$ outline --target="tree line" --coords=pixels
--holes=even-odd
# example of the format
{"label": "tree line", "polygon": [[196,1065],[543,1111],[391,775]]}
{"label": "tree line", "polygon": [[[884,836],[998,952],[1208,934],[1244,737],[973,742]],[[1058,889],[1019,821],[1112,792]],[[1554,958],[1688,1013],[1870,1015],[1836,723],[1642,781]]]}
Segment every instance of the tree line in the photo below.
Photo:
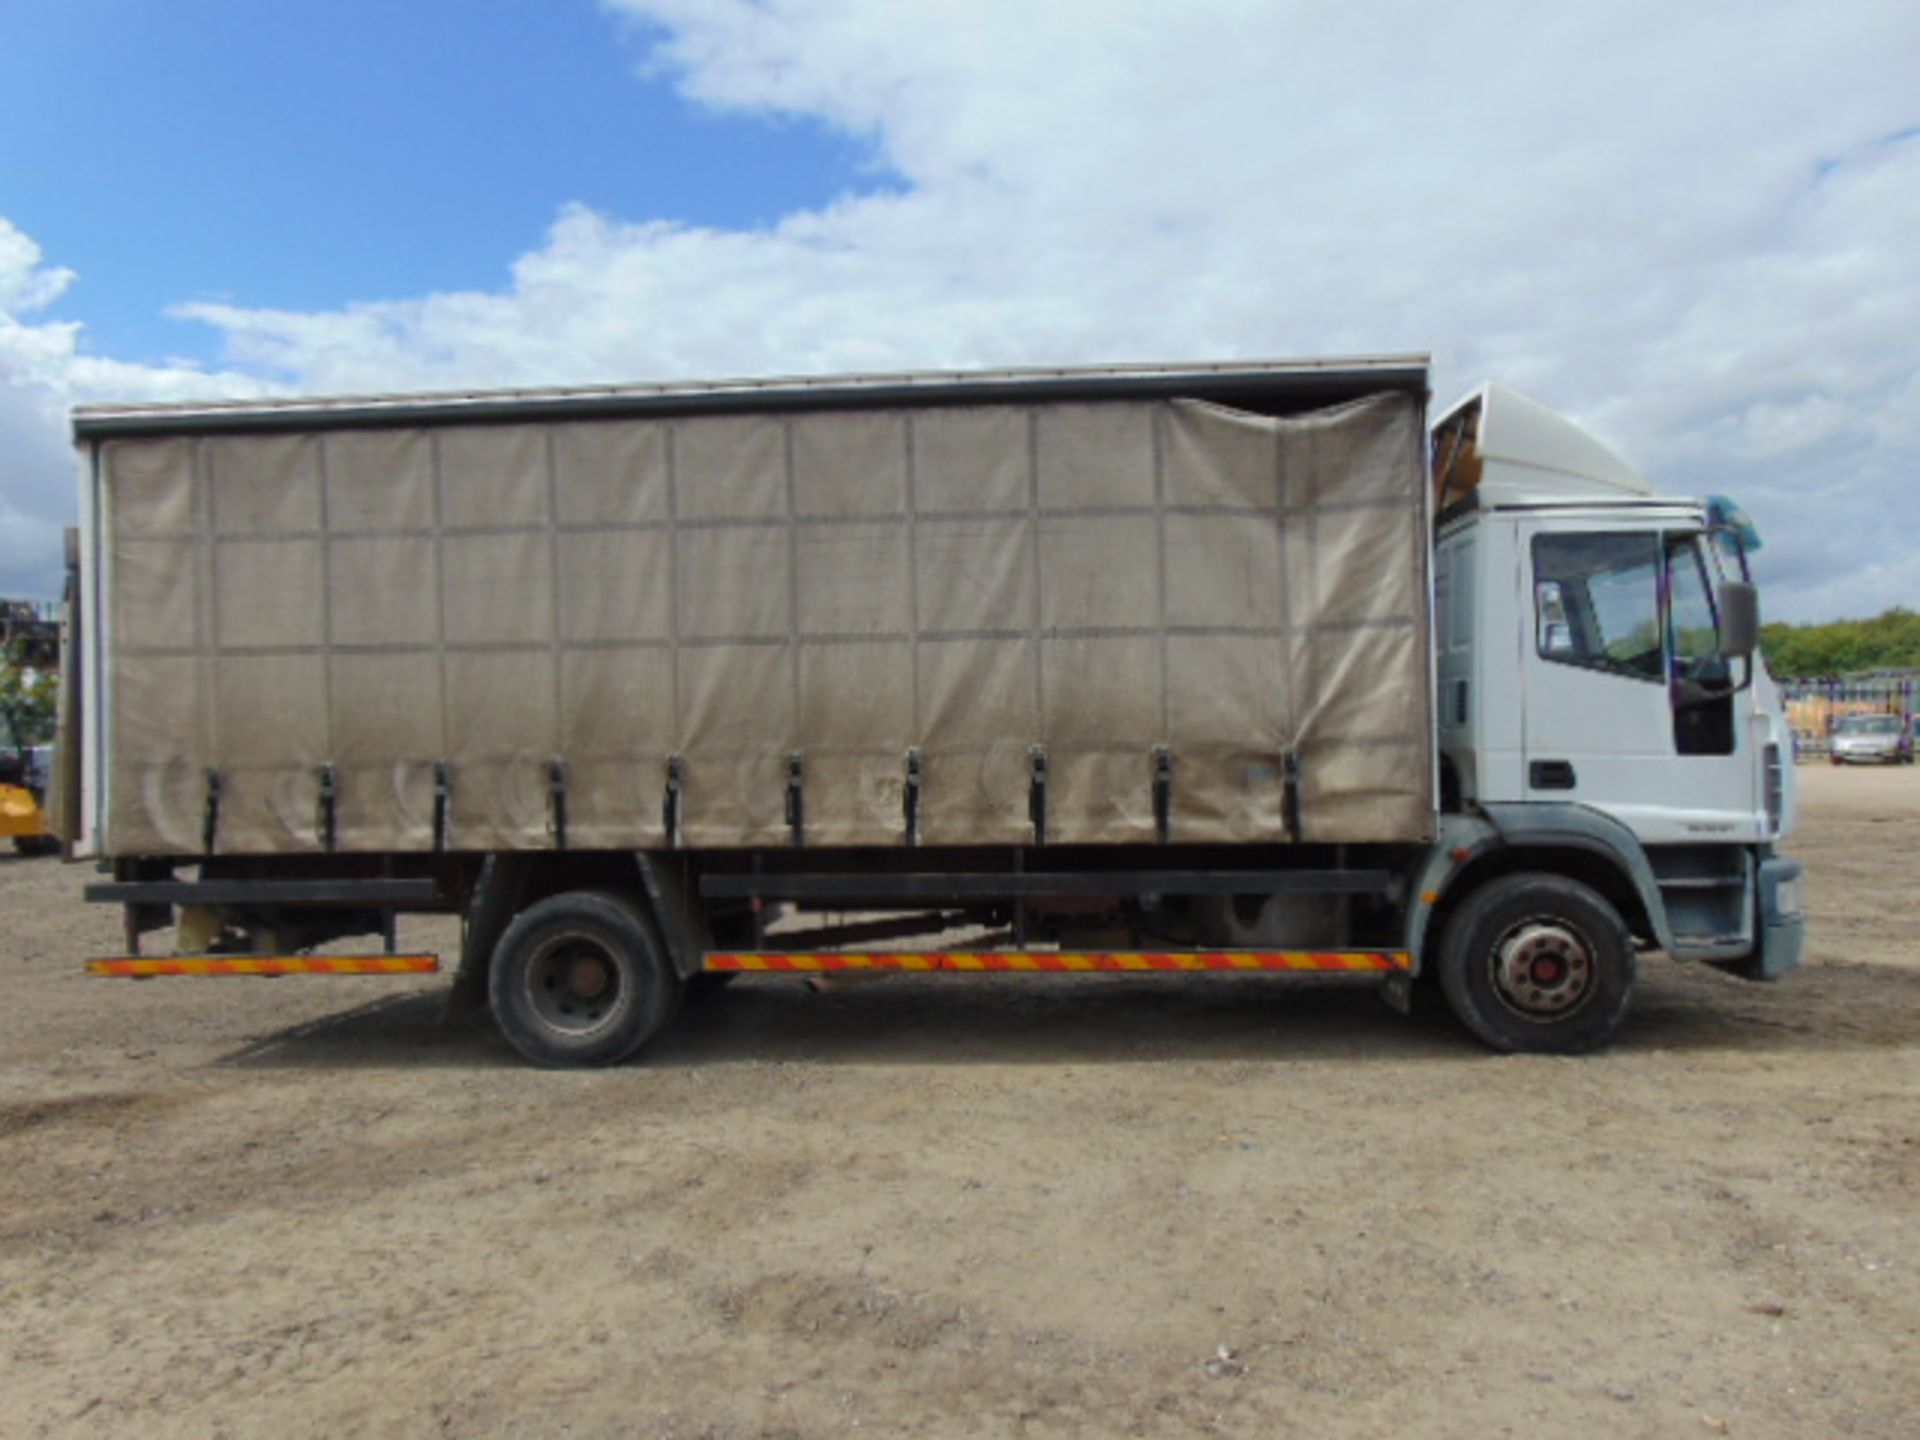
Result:
{"label": "tree line", "polygon": [[1920,612],[1897,606],[1873,618],[1803,625],[1775,622],[1762,626],[1762,647],[1770,672],[1782,678],[1818,678],[1889,669],[1920,669]]}

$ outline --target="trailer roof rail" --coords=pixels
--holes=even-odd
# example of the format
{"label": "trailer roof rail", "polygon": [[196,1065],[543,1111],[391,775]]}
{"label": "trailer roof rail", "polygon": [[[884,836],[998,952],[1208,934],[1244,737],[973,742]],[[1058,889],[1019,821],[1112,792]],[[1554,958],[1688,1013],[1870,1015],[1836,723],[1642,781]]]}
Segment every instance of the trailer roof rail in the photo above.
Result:
{"label": "trailer roof rail", "polygon": [[943,371],[473,391],[82,406],[72,413],[76,440],[234,431],[509,423],[531,419],[631,417],[939,404],[1187,397],[1250,405],[1318,405],[1392,389],[1428,394],[1430,361],[1424,353],[1315,360],[1267,360],[1206,364],[1045,367],[972,371]]}

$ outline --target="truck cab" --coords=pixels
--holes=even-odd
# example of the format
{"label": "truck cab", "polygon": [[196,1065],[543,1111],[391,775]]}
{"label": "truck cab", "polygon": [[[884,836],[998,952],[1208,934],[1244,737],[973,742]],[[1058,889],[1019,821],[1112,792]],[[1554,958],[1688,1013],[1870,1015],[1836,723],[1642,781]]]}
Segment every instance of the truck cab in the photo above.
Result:
{"label": "truck cab", "polygon": [[1792,746],[1781,696],[1754,647],[1753,593],[1745,555],[1758,539],[1733,506],[1658,496],[1640,472],[1592,435],[1521,394],[1489,384],[1456,405],[1434,427],[1438,527],[1435,556],[1437,701],[1443,805],[1449,823],[1471,847],[1496,835],[1501,846],[1604,854],[1632,880],[1620,905],[1643,942],[1679,958],[1716,962],[1752,978],[1775,978],[1797,963],[1800,949],[1798,866],[1774,850],[1793,820]]}

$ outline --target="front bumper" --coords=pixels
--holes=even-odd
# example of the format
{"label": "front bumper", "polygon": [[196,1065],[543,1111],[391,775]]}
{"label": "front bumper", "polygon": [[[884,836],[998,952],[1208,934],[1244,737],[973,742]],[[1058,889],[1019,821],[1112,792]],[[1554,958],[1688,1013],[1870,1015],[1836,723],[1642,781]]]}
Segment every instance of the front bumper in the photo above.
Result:
{"label": "front bumper", "polygon": [[1736,973],[1756,981],[1776,981],[1799,966],[1803,958],[1806,927],[1802,867],[1798,861],[1782,856],[1767,856],[1760,861],[1758,878],[1759,942],[1754,953]]}
{"label": "front bumper", "polygon": [[1806,924],[1802,868],[1798,860],[1763,853],[1759,859],[1756,880],[1757,921],[1754,947],[1748,955],[1733,961],[1712,961],[1715,967],[1739,978],[1759,982],[1777,981],[1801,965],[1805,946]]}
{"label": "front bumper", "polygon": [[1834,745],[1831,755],[1836,763],[1898,763],[1903,757],[1903,752],[1897,745],[1881,744],[1870,746],[1846,745]]}

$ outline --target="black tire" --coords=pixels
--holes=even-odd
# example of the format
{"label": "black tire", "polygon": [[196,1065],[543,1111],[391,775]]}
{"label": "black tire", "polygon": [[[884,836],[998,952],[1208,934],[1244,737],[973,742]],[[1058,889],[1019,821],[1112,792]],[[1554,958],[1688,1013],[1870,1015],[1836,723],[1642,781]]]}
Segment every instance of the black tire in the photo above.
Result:
{"label": "black tire", "polygon": [[532,1063],[549,1069],[612,1065],[634,1054],[671,1019],[679,1003],[681,982],[651,925],[631,901],[608,892],[576,891],[553,896],[529,906],[507,927],[495,949],[489,971],[489,997],[498,1026],[512,1045]]}
{"label": "black tire", "polygon": [[41,857],[57,854],[61,848],[59,838],[50,835],[14,836],[13,845],[17,853],[26,857]]}
{"label": "black tire", "polygon": [[1493,880],[1467,898],[1448,919],[1439,950],[1438,967],[1442,990],[1455,1017],[1478,1039],[1499,1052],[1574,1054],[1599,1048],[1611,1039],[1628,1013],[1637,972],[1633,940],[1617,911],[1597,892],[1581,882],[1545,873],[1517,873]]}

